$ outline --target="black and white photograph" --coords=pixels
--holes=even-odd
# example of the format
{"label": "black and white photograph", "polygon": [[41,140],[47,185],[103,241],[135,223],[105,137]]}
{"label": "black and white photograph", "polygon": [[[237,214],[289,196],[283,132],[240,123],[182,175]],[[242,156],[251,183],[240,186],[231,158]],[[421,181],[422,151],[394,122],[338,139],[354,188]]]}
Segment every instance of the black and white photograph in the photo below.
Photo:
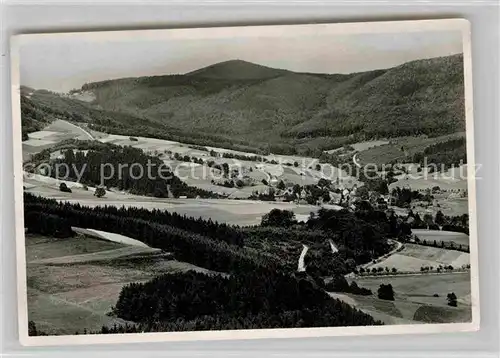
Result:
{"label": "black and white photograph", "polygon": [[94,32],[25,34],[12,37],[12,67],[19,315],[20,336],[26,344],[144,341],[319,336],[467,331],[479,328],[475,179],[482,173],[474,161],[470,43],[470,30],[467,20],[435,20],[332,24],[254,26]]}

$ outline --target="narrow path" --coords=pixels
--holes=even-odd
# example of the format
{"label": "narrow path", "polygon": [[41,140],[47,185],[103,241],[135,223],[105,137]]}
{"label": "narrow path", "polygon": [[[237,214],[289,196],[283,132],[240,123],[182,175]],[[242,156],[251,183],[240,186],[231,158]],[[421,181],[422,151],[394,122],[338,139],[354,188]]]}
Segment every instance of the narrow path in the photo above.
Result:
{"label": "narrow path", "polygon": [[105,261],[108,262],[111,260],[122,259],[122,258],[140,255],[148,255],[161,253],[161,249],[156,249],[148,247],[128,246],[123,248],[108,250],[85,254],[81,254],[35,260],[30,262],[32,264],[71,264],[95,262]]}

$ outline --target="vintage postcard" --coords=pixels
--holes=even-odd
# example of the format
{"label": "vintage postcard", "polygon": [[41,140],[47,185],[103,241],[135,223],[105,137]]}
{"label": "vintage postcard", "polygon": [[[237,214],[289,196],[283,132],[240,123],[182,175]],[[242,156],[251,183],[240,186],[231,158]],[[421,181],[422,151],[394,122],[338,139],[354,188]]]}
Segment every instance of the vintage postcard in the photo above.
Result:
{"label": "vintage postcard", "polygon": [[301,25],[257,26],[16,35],[12,40],[12,76],[20,339],[24,345],[37,345],[220,339],[241,339],[467,331],[479,328],[478,272],[472,104],[470,28],[466,19]]}

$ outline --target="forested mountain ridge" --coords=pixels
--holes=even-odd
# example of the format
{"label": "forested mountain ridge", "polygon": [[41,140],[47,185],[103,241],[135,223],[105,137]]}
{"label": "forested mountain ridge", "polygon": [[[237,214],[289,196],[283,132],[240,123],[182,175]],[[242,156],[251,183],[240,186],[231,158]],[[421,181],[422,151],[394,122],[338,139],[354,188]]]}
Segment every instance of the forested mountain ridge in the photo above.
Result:
{"label": "forested mountain ridge", "polygon": [[[219,144],[230,148],[263,153],[267,151],[283,154],[320,155],[321,151],[368,139],[420,135],[437,136],[462,131],[465,127],[463,70],[463,55],[458,55],[413,61],[392,68],[349,74],[324,74],[300,73],[266,67],[239,60],[223,62],[185,74],[117,79],[85,84],[73,93],[90,93],[94,100],[87,103],[71,98],[35,91],[30,99],[35,103],[81,114],[99,130],[123,134],[149,135],[153,133],[167,139],[184,141],[188,138],[200,145]],[[128,133],[133,130],[139,133]]]}
{"label": "forested mountain ridge", "polygon": [[[94,91],[97,103],[107,109],[140,115],[185,129],[206,129],[213,132],[241,135],[246,138],[258,138],[255,131],[268,137],[274,133],[295,137],[330,135],[350,135],[360,130],[367,136],[407,135],[424,133],[430,135],[444,134],[464,129],[462,54],[453,56],[413,61],[393,68],[346,75],[329,75],[298,73],[282,70],[275,70],[242,61],[230,61],[213,65],[184,75],[145,77],[88,84],[81,89]],[[403,133],[391,133],[394,123]]]}

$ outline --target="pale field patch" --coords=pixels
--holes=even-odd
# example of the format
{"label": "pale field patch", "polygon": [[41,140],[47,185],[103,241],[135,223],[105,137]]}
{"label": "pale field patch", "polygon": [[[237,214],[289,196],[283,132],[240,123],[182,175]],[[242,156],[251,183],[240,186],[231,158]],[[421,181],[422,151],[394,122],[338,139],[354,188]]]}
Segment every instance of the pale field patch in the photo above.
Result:
{"label": "pale field patch", "polygon": [[429,176],[426,178],[422,176],[418,178],[410,178],[404,177],[394,182],[389,185],[389,191],[397,187],[403,188],[404,187],[409,187],[413,190],[423,190],[430,189],[437,186],[442,190],[452,191],[458,189],[462,190],[467,190],[467,180],[451,179],[444,179],[440,177],[433,177]]}
{"label": "pale field patch", "polygon": [[91,237],[78,235],[78,236],[63,239],[55,238],[32,234],[26,234],[25,238],[26,254],[26,261],[29,262],[49,258],[53,258],[74,255],[86,254],[101,251],[121,248],[124,246],[118,243],[101,240],[97,240]]}

